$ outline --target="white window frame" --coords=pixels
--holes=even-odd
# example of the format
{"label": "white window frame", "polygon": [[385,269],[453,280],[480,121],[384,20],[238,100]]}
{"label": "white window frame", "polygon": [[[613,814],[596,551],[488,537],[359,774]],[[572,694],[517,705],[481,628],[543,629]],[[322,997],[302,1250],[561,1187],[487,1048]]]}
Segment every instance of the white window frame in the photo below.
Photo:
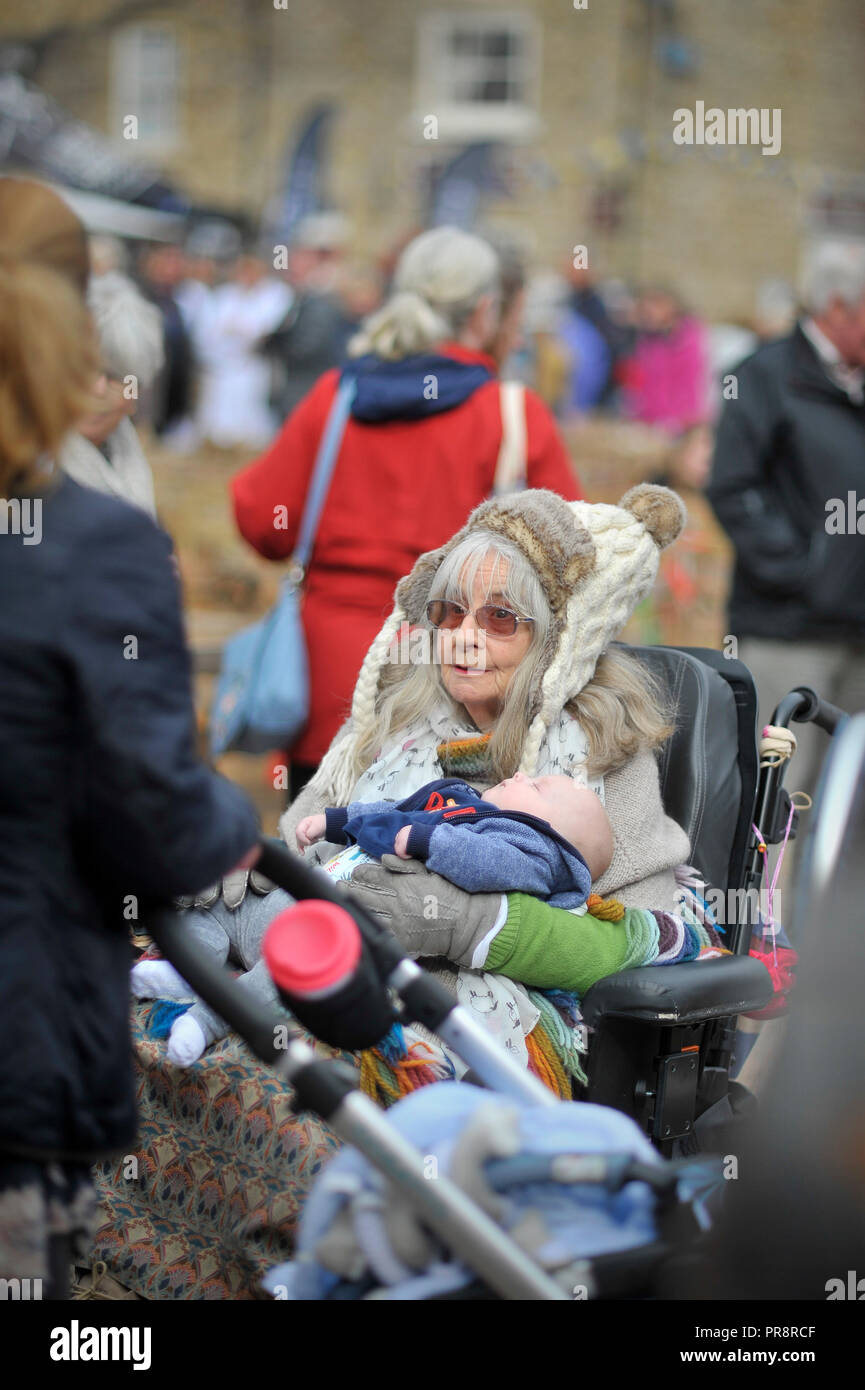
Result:
{"label": "white window frame", "polygon": [[[490,139],[531,139],[541,127],[538,112],[541,63],[541,29],[536,19],[524,10],[480,10],[467,7],[460,10],[434,11],[421,17],[418,26],[416,92],[416,114],[421,123],[426,116],[434,115],[439,123],[438,137],[445,142]],[[448,55],[448,39],[454,28],[459,26],[484,31],[512,30],[520,34],[524,48],[524,100],[520,102],[461,102],[448,97],[454,59]]]}
{"label": "white window frame", "polygon": [[[162,19],[125,25],[112,35],[110,47],[109,96],[109,128],[113,137],[129,147],[150,153],[170,153],[180,144],[180,47],[175,24]],[[162,70],[147,67],[146,45],[148,36],[152,42],[155,35],[162,42],[168,59]],[[139,123],[137,139],[123,138],[124,121],[127,116],[137,116]]]}

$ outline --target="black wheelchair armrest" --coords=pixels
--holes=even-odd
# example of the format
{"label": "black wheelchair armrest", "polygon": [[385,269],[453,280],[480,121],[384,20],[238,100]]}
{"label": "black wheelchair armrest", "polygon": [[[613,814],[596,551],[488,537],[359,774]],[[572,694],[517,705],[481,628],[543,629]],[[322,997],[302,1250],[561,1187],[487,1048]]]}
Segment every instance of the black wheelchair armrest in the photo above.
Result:
{"label": "black wheelchair armrest", "polygon": [[760,1010],[773,996],[773,985],[768,972],[762,963],[746,955],[734,955],[685,962],[669,966],[646,966],[614,974],[599,981],[588,990],[582,1002],[583,1019],[588,1026],[595,1027],[605,1017],[625,1017],[650,1023],[689,1024]]}

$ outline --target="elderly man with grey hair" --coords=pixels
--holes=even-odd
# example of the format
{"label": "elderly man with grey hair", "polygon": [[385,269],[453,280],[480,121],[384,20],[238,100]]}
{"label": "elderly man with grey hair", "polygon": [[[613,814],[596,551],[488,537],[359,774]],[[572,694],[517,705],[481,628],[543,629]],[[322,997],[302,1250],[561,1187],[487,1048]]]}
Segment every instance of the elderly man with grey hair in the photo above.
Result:
{"label": "elderly man with grey hair", "polygon": [[156,510],[152,474],[131,418],[136,411],[140,394],[151,385],[163,361],[163,334],[161,317],[157,308],[142,297],[132,281],[117,271],[91,278],[87,297],[100,345],[103,372],[94,384],[92,403],[86,416],[78,422],[77,429],[65,438],[59,457],[60,466],[78,483],[129,501],[155,517]]}
{"label": "elderly man with grey hair", "polygon": [[[865,709],[865,245],[827,242],[813,250],[804,280],[804,313],[789,336],[763,345],[734,372],[737,394],[725,404],[719,424],[709,498],[736,551],[729,607],[729,633],[738,639],[738,656],[752,669],[759,691],[761,724],[767,720],[781,696],[800,683],[812,685],[824,697],[851,712]],[[826,745],[825,736],[811,726],[798,726],[799,752],[789,784],[812,791]]]}

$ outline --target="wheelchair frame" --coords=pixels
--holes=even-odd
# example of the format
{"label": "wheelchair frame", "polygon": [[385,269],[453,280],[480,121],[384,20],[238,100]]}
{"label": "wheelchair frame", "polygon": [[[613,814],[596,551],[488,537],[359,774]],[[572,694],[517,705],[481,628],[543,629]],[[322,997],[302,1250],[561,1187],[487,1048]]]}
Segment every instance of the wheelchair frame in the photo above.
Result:
{"label": "wheelchair frame", "polygon": [[[738,762],[742,795],[730,849],[728,881],[722,886],[726,901],[744,905],[744,913],[726,921],[726,943],[733,956],[711,962],[712,976],[695,976],[692,963],[663,968],[647,967],[606,978],[588,991],[583,1003],[584,1019],[595,1029],[583,1099],[613,1106],[634,1118],[664,1156],[696,1151],[699,1133],[713,1123],[716,1129],[712,1146],[724,1151],[737,1113],[749,1096],[730,1076],[740,1015],[761,1009],[772,995],[766,967],[748,955],[758,916],[753,912],[754,890],[759,890],[763,866],[759,839],[752,827],[759,824],[766,845],[782,841],[792,804],[784,786],[785,764],[759,766],[755,730],[757,709],[756,690],[748,668],[708,648],[656,648],[704,663],[726,681],[734,698],[739,739]],[[846,716],[803,685],[784,697],[771,718],[773,724],[788,728],[790,722],[815,722],[831,735]],[[798,816],[794,808],[790,838],[794,838]]]}

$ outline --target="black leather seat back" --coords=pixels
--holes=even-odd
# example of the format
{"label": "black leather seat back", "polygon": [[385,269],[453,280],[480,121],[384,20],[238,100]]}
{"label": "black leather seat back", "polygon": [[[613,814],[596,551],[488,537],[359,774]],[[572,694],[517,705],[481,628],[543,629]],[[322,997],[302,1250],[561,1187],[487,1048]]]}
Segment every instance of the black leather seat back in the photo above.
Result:
{"label": "black leather seat back", "polygon": [[675,713],[676,730],[659,755],[662,798],[667,812],[685,829],[691,843],[691,860],[709,884],[724,890],[741,885],[749,832],[756,796],[757,772],[756,723],[757,701],[754,683],[745,665],[708,648],[632,647],[627,649],[647,666],[666,692]]}

